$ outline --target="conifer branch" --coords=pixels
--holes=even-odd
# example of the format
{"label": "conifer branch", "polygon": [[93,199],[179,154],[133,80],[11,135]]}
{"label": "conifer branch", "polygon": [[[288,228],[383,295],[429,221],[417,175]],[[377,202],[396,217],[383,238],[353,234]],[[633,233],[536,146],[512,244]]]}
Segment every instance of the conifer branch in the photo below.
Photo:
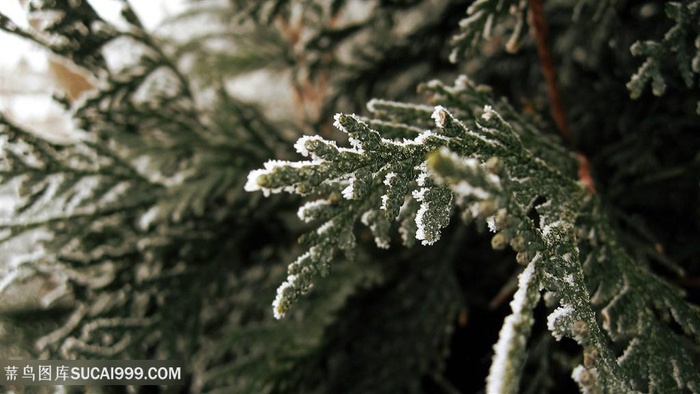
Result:
{"label": "conifer branch", "polygon": [[[697,81],[700,73],[700,26],[700,1],[696,0],[683,2],[674,1],[668,2],[664,5],[666,16],[674,21],[674,25],[663,37],[662,41],[637,41],[630,49],[633,55],[644,57],[645,61],[627,83],[631,98],[636,99],[640,97],[645,86],[650,82],[652,89],[652,93],[657,96],[663,95],[668,87],[663,70],[668,67],[669,59],[675,60],[677,71],[686,88],[690,89],[700,86]],[[700,100],[697,106],[697,113],[700,114]],[[692,41],[695,51],[688,46]]]}
{"label": "conifer branch", "polygon": [[[506,320],[491,370],[489,389],[495,392],[512,392],[517,389],[533,308],[539,298],[540,286],[556,296],[559,306],[548,317],[548,327],[557,340],[567,336],[579,343],[584,351],[584,365],[574,370],[574,377],[583,391],[596,390],[615,392],[645,390],[644,381],[668,389],[675,387],[695,387],[697,376],[693,371],[690,354],[680,351],[672,354],[674,368],[682,369],[687,380],[674,383],[661,378],[669,370],[666,362],[651,365],[643,376],[627,363],[620,363],[608,343],[612,340],[634,353],[662,347],[664,340],[684,341],[658,320],[655,313],[641,305],[655,301],[635,298],[640,304],[632,311],[633,321],[627,322],[615,305],[627,297],[627,288],[638,289],[652,285],[651,294],[663,294],[663,300],[657,307],[673,316],[694,338],[700,326],[700,315],[649,272],[632,268],[633,263],[616,241],[594,196],[587,195],[577,179],[577,163],[569,153],[546,149],[553,156],[545,163],[529,150],[540,148],[536,130],[515,128],[487,103],[480,111],[475,105],[489,99],[467,80],[462,79],[452,88],[433,83],[424,88],[437,93],[444,102],[462,103],[454,108],[465,116],[480,114],[472,124],[459,121],[445,107],[435,106],[431,116],[436,126],[411,140],[389,140],[355,116],[337,115],[337,126],[349,134],[353,149],[341,148],[319,137],[303,137],[296,145],[298,152],[313,159],[305,162],[268,162],[265,168],[251,172],[246,190],[270,193],[286,192],[304,195],[323,194],[329,197],[308,203],[298,212],[303,220],[321,220],[320,228],[305,238],[312,241],[311,249],[289,266],[289,278],[279,289],[274,305],[276,318],[283,317],[300,296],[309,290],[318,272],[325,275],[333,258],[332,249],[339,248],[351,253],[355,246],[354,237],[348,237],[353,222],[361,218],[374,234],[378,246],[388,247],[388,224],[375,223],[377,207],[385,212],[384,220],[399,220],[404,240],[409,229],[415,229],[415,237],[428,245],[437,241],[450,216],[444,205],[455,204],[464,211],[463,217],[487,221],[493,232],[492,247],[502,249],[509,243],[517,253],[516,261],[527,266],[513,304],[513,315]],[[368,108],[384,122],[398,118],[416,123],[430,112],[427,107],[374,100]],[[640,334],[645,330],[659,330],[652,340],[626,344],[622,332]],[[604,277],[596,274],[590,263],[610,259]],[[604,290],[609,280],[620,281],[606,293],[589,294],[589,288]],[[497,107],[507,117],[516,116],[510,107],[504,104]],[[409,196],[421,205],[405,203],[400,210],[395,207]],[[527,212],[534,208],[539,214],[539,223],[533,222]],[[608,305],[599,313],[591,306],[591,299],[594,305]],[[403,217],[415,221],[415,226],[406,226]],[[623,320],[614,324],[611,313]],[[593,234],[608,234],[603,241]],[[536,204],[539,195],[547,201]],[[424,164],[419,158],[428,153]],[[401,123],[391,126],[392,133]],[[446,186],[452,195],[444,194]]]}

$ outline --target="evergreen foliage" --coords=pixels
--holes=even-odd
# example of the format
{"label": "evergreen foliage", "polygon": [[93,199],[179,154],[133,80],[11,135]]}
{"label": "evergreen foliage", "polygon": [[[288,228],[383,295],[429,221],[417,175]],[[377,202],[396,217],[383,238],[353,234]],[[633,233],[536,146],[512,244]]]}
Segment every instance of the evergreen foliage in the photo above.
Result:
{"label": "evergreen foliage", "polygon": [[[573,381],[583,393],[700,393],[700,311],[696,305],[700,230],[700,136],[698,132],[700,41],[700,2],[550,1],[543,8],[549,31],[539,23],[541,1],[476,0],[472,2],[271,0],[197,3],[164,26],[194,30],[187,38],[159,37],[146,31],[127,1],[123,1],[124,28],[109,24],[83,0],[30,1],[28,15],[44,20],[39,30],[24,30],[0,14],[0,29],[36,42],[87,73],[94,87],[75,101],[57,94],[79,135],[69,143],[51,143],[4,115],[0,116],[0,195],[12,202],[0,212],[0,287],[7,295],[38,279],[51,286],[31,305],[2,308],[3,329],[19,339],[2,338],[1,356],[31,358],[184,359],[189,366],[184,392],[474,392],[567,392]],[[263,70],[269,81],[288,81],[289,107],[279,108],[241,98],[230,85]],[[550,40],[560,88],[546,77],[554,74],[543,38]],[[145,392],[149,388],[127,387],[123,392]],[[550,105],[557,127],[547,120]],[[488,339],[494,348],[476,349]]]}
{"label": "evergreen foliage", "polygon": [[[638,98],[647,83],[651,81],[652,90],[655,95],[662,95],[665,91],[667,85],[661,70],[668,58],[674,58],[678,72],[686,87],[691,88],[696,85],[696,74],[700,73],[700,27],[700,2],[696,1],[684,2],[670,2],[665,5],[665,11],[669,18],[675,22],[674,26],[665,33],[661,42],[652,41],[637,42],[631,47],[632,55],[646,57],[645,62],[632,77],[627,86],[630,90],[633,98]],[[700,102],[697,109],[700,115]]]}

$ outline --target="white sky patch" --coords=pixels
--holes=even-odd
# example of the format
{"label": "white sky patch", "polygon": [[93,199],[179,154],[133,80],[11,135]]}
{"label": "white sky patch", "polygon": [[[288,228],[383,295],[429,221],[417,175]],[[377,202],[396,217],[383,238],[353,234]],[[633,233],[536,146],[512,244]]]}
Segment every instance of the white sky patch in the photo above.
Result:
{"label": "white sky patch", "polygon": [[[56,89],[48,71],[49,57],[53,62],[62,60],[37,44],[0,30],[0,48],[3,54],[0,58],[0,110],[20,125],[53,142],[62,143],[72,142],[78,137],[71,119],[68,115],[51,97],[51,93]],[[131,0],[131,4],[147,30],[155,31],[165,18],[183,11],[189,6],[187,0],[165,0],[135,1]],[[118,0],[87,0],[97,13],[109,23],[113,23],[118,29],[127,28],[127,22],[121,18],[122,2]],[[26,11],[20,4],[20,0],[0,0],[0,12],[11,20],[22,29],[31,29]],[[58,15],[47,13],[46,18]]]}
{"label": "white sky patch", "polygon": [[[24,57],[35,70],[42,70],[46,68],[46,52],[34,44],[4,32],[0,32],[0,46],[3,50],[4,56],[0,57],[0,67],[14,67]],[[130,1],[131,5],[139,16],[147,29],[153,31],[167,17],[184,10],[188,7],[187,0],[151,0],[147,1]],[[121,18],[120,14],[122,5],[120,1],[114,0],[89,0],[89,2],[101,16],[109,22],[114,23],[119,27],[124,27],[125,23]],[[19,0],[1,0],[0,5],[0,12],[11,19],[14,23],[23,28],[29,28],[26,14],[20,5]]]}
{"label": "white sky patch", "polygon": [[[10,68],[15,67],[22,57],[28,62],[32,69],[39,70],[44,70],[46,67],[46,54],[42,49],[26,40],[11,35],[3,31],[0,31],[0,48],[2,48],[3,54],[0,58],[0,87],[4,78],[8,77],[6,68]],[[14,23],[23,28],[27,28],[29,25],[25,14],[20,5],[18,0],[4,0],[0,2],[0,12],[11,19]]]}

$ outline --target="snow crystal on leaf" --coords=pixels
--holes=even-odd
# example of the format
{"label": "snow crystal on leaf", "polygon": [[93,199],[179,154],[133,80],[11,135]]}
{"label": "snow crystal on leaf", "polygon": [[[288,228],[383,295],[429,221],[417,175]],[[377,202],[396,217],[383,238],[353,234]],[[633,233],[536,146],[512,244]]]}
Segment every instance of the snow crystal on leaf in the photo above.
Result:
{"label": "snow crystal on leaf", "polygon": [[497,229],[495,223],[495,217],[493,216],[491,216],[487,218],[486,221],[488,228],[491,232],[496,233],[497,231]]}
{"label": "snow crystal on leaf", "polygon": [[518,277],[519,287],[518,291],[514,295],[513,299],[510,304],[513,311],[517,313],[525,309],[526,300],[525,302],[526,292],[526,284],[530,282],[535,272],[535,264],[529,264]]}
{"label": "snow crystal on leaf", "polygon": [[426,180],[429,179],[429,176],[427,172],[421,172],[416,179],[417,185],[422,187],[426,185]]}
{"label": "snow crystal on leaf", "polygon": [[383,182],[385,185],[390,186],[392,178],[396,177],[396,173],[392,172],[388,172],[390,173],[387,173]]}
{"label": "snow crystal on leaf", "polygon": [[560,319],[570,316],[574,311],[571,306],[567,306],[563,307],[560,307],[556,309],[548,316],[547,321],[547,328],[551,331],[553,336],[559,341],[566,334],[559,327],[562,323]]}
{"label": "snow crystal on leaf", "polygon": [[302,156],[307,157],[309,156],[309,152],[306,146],[306,142],[310,140],[315,137],[317,139],[319,138],[316,136],[302,136],[302,137],[298,139],[294,145],[295,150],[302,155]]}
{"label": "snow crystal on leaf", "polygon": [[299,219],[307,223],[317,218],[316,212],[329,205],[329,202],[325,199],[317,199],[319,200],[310,201],[306,203],[298,209],[297,214]]}
{"label": "snow crystal on leaf", "polygon": [[331,220],[327,222],[326,222],[320,226],[319,227],[316,231],[316,232],[318,235],[322,235],[328,232],[329,229],[333,227],[335,221]]}
{"label": "snow crystal on leaf", "polygon": [[412,191],[412,195],[415,200],[421,202],[424,200],[425,196],[425,194],[428,190],[428,188],[422,188],[420,189],[419,189]]}
{"label": "snow crystal on leaf", "polygon": [[381,196],[381,202],[380,209],[385,210],[387,209],[387,205],[389,198],[389,196],[388,195],[385,195]]}
{"label": "snow crystal on leaf", "polygon": [[485,105],[484,108],[482,116],[481,114],[482,118],[486,121],[489,121],[494,115],[495,113],[490,105]]}
{"label": "snow crystal on leaf", "polygon": [[360,219],[361,223],[362,223],[367,226],[371,225],[370,224],[370,217],[372,213],[372,211],[367,211],[363,213]]}
{"label": "snow crystal on leaf", "polygon": [[427,139],[431,138],[429,137],[438,136],[429,130],[426,130],[420,134],[415,138],[414,143],[420,145],[422,145],[426,143]]}
{"label": "snow crystal on leaf", "polygon": [[244,190],[250,192],[255,191],[262,190],[266,198],[270,194],[269,190],[261,188],[258,182],[261,176],[268,173],[268,171],[264,169],[257,169],[250,172],[247,177],[247,181],[244,187]]}
{"label": "snow crystal on leaf", "polygon": [[428,204],[423,202],[417,212],[415,221],[417,226],[416,235],[417,240],[421,240],[423,245],[431,245],[437,240],[426,240],[425,224],[424,223],[425,215],[428,211]]}
{"label": "snow crystal on leaf", "polygon": [[[581,388],[589,387],[592,381],[596,378],[597,374],[595,368],[589,369],[585,368],[583,365],[579,365],[573,369],[571,377],[575,381],[579,384]],[[584,393],[592,392],[596,392],[598,391],[583,390]]]}
{"label": "snow crystal on leaf", "polygon": [[443,127],[446,125],[447,115],[447,110],[442,106],[436,106],[431,116],[433,120],[434,120],[437,127]]}
{"label": "snow crystal on leaf", "polygon": [[274,313],[274,317],[277,319],[282,319],[285,315],[288,307],[283,301],[287,298],[286,293],[292,290],[293,283],[296,279],[296,276],[290,275],[284,283],[281,284],[277,290],[277,294],[275,299],[272,304]]}
{"label": "snow crystal on leaf", "polygon": [[336,113],[334,116],[334,121],[333,126],[340,130],[344,132],[347,132],[344,126],[342,125],[340,121],[340,117],[344,115],[341,113]]}
{"label": "snow crystal on leaf", "polygon": [[354,184],[351,180],[351,182],[349,182],[348,186],[344,188],[341,192],[341,194],[344,198],[348,200],[352,200],[353,199],[354,189]]}

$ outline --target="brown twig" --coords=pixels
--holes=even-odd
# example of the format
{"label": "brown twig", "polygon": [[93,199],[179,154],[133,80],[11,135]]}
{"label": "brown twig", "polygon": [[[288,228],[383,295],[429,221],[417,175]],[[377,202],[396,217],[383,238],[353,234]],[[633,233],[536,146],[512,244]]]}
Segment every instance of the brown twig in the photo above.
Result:
{"label": "brown twig", "polygon": [[580,153],[576,153],[576,157],[579,165],[578,174],[579,180],[585,184],[587,189],[590,194],[595,194],[596,192],[595,184],[591,175],[589,162],[586,156]]}
{"label": "brown twig", "polygon": [[530,7],[529,18],[531,29],[537,43],[538,54],[540,62],[542,66],[542,72],[546,82],[552,107],[552,115],[557,126],[561,134],[567,141],[571,142],[571,134],[567,124],[565,111],[558,90],[556,80],[556,73],[554,68],[552,58],[547,43],[547,26],[544,14],[542,0],[529,0]]}
{"label": "brown twig", "polygon": [[[551,105],[552,116],[561,134],[567,142],[572,143],[571,133],[567,123],[566,114],[559,92],[556,79],[556,74],[551,55],[547,42],[547,26],[544,14],[542,0],[529,0],[530,9],[528,17],[532,32],[535,38],[537,45],[538,55],[541,65],[543,75],[546,83]],[[589,193],[596,194],[595,184],[591,175],[589,162],[586,156],[578,152],[576,156],[579,166],[578,174],[579,180],[585,184]]]}

